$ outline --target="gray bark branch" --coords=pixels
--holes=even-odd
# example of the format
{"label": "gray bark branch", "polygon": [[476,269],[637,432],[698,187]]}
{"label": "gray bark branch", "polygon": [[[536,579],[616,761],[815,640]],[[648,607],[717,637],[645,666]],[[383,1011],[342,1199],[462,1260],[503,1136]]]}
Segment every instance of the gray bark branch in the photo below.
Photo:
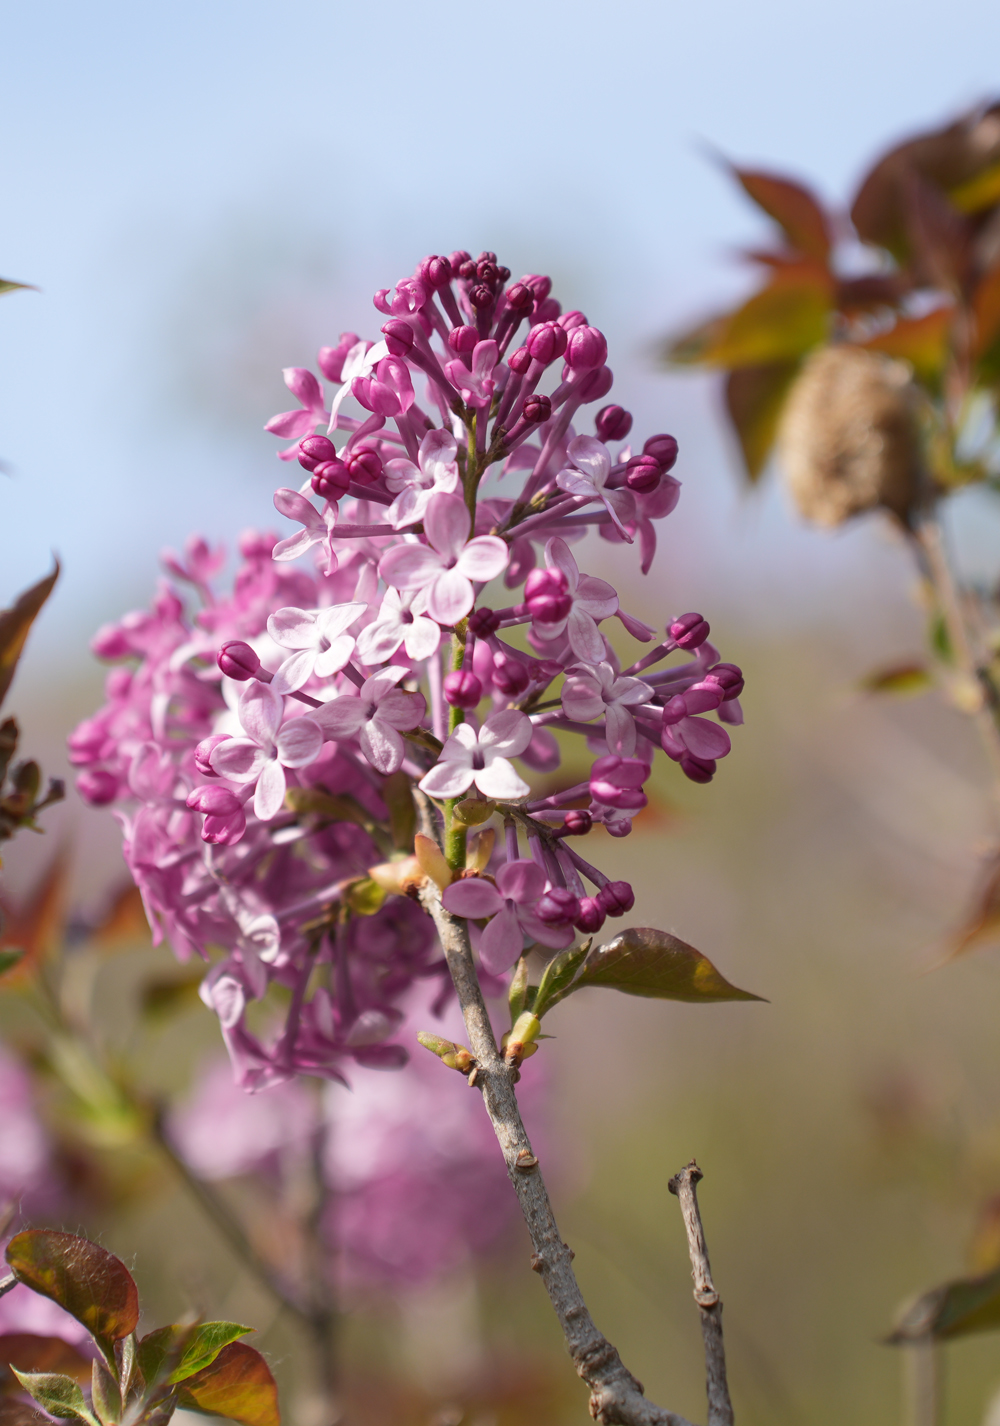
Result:
{"label": "gray bark branch", "polygon": [[694,1297],[699,1309],[705,1352],[707,1397],[708,1401],[708,1426],[733,1426],[734,1415],[728,1387],[722,1324],[722,1303],[713,1281],[704,1232],[697,1201],[696,1186],[704,1175],[693,1160],[669,1181],[669,1190],[678,1197],[687,1234],[694,1286]]}
{"label": "gray bark branch", "polygon": [[[541,1172],[522,1122],[514,1091],[512,1073],[500,1054],[476,974],[466,922],[451,916],[443,907],[437,887],[428,881],[421,892],[422,904],[434,920],[462,1010],[471,1051],[477,1062],[475,1085],[479,1088],[506,1162],[508,1174],[517,1195],[533,1248],[531,1267],[539,1273],[549,1295],[577,1373],[590,1389],[590,1414],[605,1426],[692,1426],[686,1418],[653,1404],[644,1395],[642,1385],[623,1364],[617,1351],[597,1329],[584,1302],[572,1265],[572,1253],[561,1238]],[[418,792],[418,810],[425,835],[436,835],[428,805]]]}

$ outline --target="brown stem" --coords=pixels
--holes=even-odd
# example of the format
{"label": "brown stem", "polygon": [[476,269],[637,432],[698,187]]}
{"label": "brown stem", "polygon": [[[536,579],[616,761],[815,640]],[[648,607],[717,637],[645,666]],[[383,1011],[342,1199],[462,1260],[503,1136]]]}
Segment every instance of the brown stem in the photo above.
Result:
{"label": "brown stem", "polygon": [[907,1343],[903,1350],[904,1384],[906,1403],[904,1418],[906,1426],[940,1426],[941,1413],[940,1349],[932,1336]]}
{"label": "brown stem", "polygon": [[[533,1250],[531,1266],[541,1276],[561,1326],[575,1369],[590,1388],[590,1414],[605,1426],[692,1426],[684,1417],[653,1404],[644,1396],[642,1386],[623,1364],[618,1353],[596,1327],[585,1304],[572,1267],[573,1254],[560,1235],[538,1163],[522,1123],[514,1091],[512,1073],[499,1052],[475,970],[466,922],[452,917],[442,905],[437,887],[429,881],[420,893],[423,906],[433,918],[462,1009],[470,1047],[475,1058],[474,1084],[480,1089],[525,1220]],[[418,792],[418,810],[427,836],[435,831],[429,804]]]}
{"label": "brown stem", "polygon": [[728,1387],[722,1324],[722,1303],[713,1282],[704,1232],[697,1200],[696,1186],[704,1175],[693,1160],[668,1182],[669,1191],[678,1197],[687,1236],[694,1283],[694,1297],[699,1309],[705,1350],[708,1409],[708,1426],[733,1426],[734,1415]]}

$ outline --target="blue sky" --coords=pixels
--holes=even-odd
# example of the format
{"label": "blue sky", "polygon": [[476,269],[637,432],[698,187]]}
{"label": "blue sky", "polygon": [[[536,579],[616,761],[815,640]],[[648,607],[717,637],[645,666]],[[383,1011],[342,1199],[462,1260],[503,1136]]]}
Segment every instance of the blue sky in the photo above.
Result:
{"label": "blue sky", "polygon": [[24,673],[56,646],[75,661],[92,626],[147,594],[158,549],[198,526],[217,539],[250,524],[279,525],[269,501],[280,472],[262,422],[282,405],[281,365],[305,363],[343,328],[376,331],[370,293],[406,274],[425,251],[493,247],[514,270],[552,271],[564,304],[582,307],[610,335],[617,397],[636,411],[638,429],[672,429],[681,441],[685,495],[659,588],[669,603],[683,573],[693,595],[718,586],[721,598],[753,594],[767,619],[827,598],[883,537],[870,527],[834,540],[797,528],[775,492],[749,503],[741,497],[706,382],[654,372],[650,345],[663,330],[731,295],[745,279],[730,250],[764,228],[708,155],[708,149],[813,177],[827,198],[842,198],[880,146],[993,91],[1000,43],[1000,8],[986,0],[939,5],[849,1],[834,8],[786,3],[510,3],[500,6],[313,3],[51,3],[6,7],[0,75],[5,205],[0,237],[0,273],[36,283],[43,291],[6,297],[0,307],[0,454],[13,469],[0,483],[4,537],[2,599],[40,574],[57,548],[67,571]]}

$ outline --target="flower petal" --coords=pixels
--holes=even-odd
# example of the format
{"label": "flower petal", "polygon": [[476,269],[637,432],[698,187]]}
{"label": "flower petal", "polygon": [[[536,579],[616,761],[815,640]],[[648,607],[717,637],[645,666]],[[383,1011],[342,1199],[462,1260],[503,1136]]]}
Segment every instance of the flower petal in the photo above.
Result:
{"label": "flower petal", "polygon": [[249,739],[239,738],[229,738],[213,749],[209,759],[212,769],[220,776],[236,782],[253,782],[259,775],[266,760],[266,755],[259,745]]}
{"label": "flower petal", "polygon": [[320,752],[323,741],[323,732],[319,725],[309,716],[291,718],[280,728],[275,741],[280,761],[287,767],[301,767],[313,762]]}
{"label": "flower petal", "polygon": [[397,770],[402,762],[404,754],[404,745],[400,734],[391,726],[376,716],[364,723],[359,734],[359,742],[364,755],[376,770],[384,774],[389,774]]}
{"label": "flower petal", "polygon": [[528,797],[531,788],[518,774],[511,763],[503,757],[493,756],[484,769],[475,772],[474,779],[479,790],[487,797],[501,801],[512,801]]}
{"label": "flower petal", "polygon": [[520,957],[523,946],[523,936],[513,906],[506,905],[491,920],[480,937],[479,952],[481,961],[485,969],[494,974],[501,974],[510,968]]}
{"label": "flower petal", "polygon": [[306,648],[295,652],[285,659],[274,674],[270,686],[278,694],[289,694],[301,688],[313,674],[316,658],[315,648]]}
{"label": "flower petal", "polygon": [[[487,719],[478,737],[479,744],[484,750],[491,749],[496,753],[508,756],[516,755],[526,748],[532,736],[532,726],[530,720],[524,712],[518,709],[508,709],[492,715]],[[454,736],[458,734],[460,728],[468,726],[463,724],[455,732]]]}
{"label": "flower petal", "polygon": [[622,756],[630,757],[635,753],[637,735],[634,719],[623,705],[615,703],[607,705],[606,711],[605,732],[607,744],[610,751]]}
{"label": "flower petal", "polygon": [[546,883],[545,872],[531,859],[518,859],[504,864],[497,873],[496,880],[498,889],[504,898],[520,903],[528,904],[538,900],[544,892]]}
{"label": "flower petal", "polygon": [[440,494],[433,497],[429,504],[424,523],[429,543],[440,555],[452,559],[457,559],[468,538],[471,527],[471,518],[464,501],[460,496],[449,494]]}
{"label": "flower petal", "polygon": [[503,898],[495,887],[488,881],[480,877],[465,877],[449,885],[442,894],[442,902],[446,909],[453,914],[467,918],[479,919],[491,916],[500,911],[503,905]]}
{"label": "flower petal", "polygon": [[274,641],[283,647],[296,650],[307,649],[317,643],[319,637],[318,612],[293,607],[287,607],[278,610],[267,619],[267,629],[270,636]]}
{"label": "flower petal", "polygon": [[261,821],[267,821],[274,817],[281,809],[284,801],[286,786],[285,774],[281,764],[275,759],[270,759],[266,763],[257,782],[254,797],[254,813]]}
{"label": "flower petal", "polygon": [[452,626],[464,617],[472,608],[474,601],[474,590],[469,580],[458,568],[441,571],[431,587],[427,601],[427,612],[441,625]]}
{"label": "flower petal", "polygon": [[273,502],[279,513],[302,524],[308,528],[316,530],[325,537],[326,529],[325,521],[312,504],[300,493],[289,488],[280,488],[274,493]]}
{"label": "flower petal", "polygon": [[417,786],[430,796],[441,798],[462,796],[473,783],[474,771],[468,763],[453,759],[448,761],[440,761],[424,777]]}
{"label": "flower petal", "polygon": [[395,729],[406,731],[416,728],[426,712],[426,702],[422,694],[395,690],[385,695],[379,702],[377,719]]}
{"label": "flower petal", "polygon": [[464,548],[459,556],[456,567],[465,576],[476,581],[486,582],[503,572],[509,562],[509,551],[505,542],[497,536],[479,536],[470,541]]}
{"label": "flower petal", "polygon": [[311,719],[317,723],[327,738],[333,739],[351,736],[357,733],[366,720],[364,705],[359,697],[352,695],[343,695],[330,700],[312,712]]}
{"label": "flower petal", "polygon": [[441,638],[441,630],[438,624],[429,618],[417,616],[406,632],[404,642],[407,655],[418,662],[431,657],[437,652]]}
{"label": "flower petal", "polygon": [[282,720],[284,706],[282,697],[266,684],[254,679],[249,682],[239,699],[238,712],[241,724],[247,735],[264,748],[270,748]]}
{"label": "flower petal", "polygon": [[726,756],[731,750],[731,741],[728,734],[723,727],[705,718],[695,717],[685,717],[677,726],[677,730],[684,744],[691,753],[706,760],[714,760]]}
{"label": "flower petal", "polygon": [[427,546],[407,544],[391,548],[382,558],[379,565],[379,573],[386,582],[401,590],[422,588],[436,578],[442,567],[441,557]]}

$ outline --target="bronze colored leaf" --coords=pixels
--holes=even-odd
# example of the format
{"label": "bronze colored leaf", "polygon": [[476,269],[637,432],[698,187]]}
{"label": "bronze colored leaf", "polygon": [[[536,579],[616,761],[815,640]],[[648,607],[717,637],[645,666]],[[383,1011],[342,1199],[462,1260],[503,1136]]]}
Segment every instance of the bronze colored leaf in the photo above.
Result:
{"label": "bronze colored leaf", "polygon": [[628,928],[605,945],[592,949],[571,989],[587,986],[603,986],[638,996],[701,1003],[721,1001],[760,1001],[761,997],[737,988],[728,982],[702,953],[671,934],[654,928]]}
{"label": "bronze colored leaf", "polygon": [[733,173],[751,198],[780,226],[793,249],[826,262],[831,244],[828,222],[822,206],[811,192],[800,184],[773,174],[733,167]]}
{"label": "bronze colored leaf", "polygon": [[263,1356],[245,1343],[233,1342],[222,1350],[212,1363],[183,1382],[178,1390],[178,1403],[182,1408],[226,1417],[239,1422],[244,1426],[281,1426],[276,1383]]}
{"label": "bronze colored leaf", "polygon": [[121,1261],[99,1245],[71,1234],[49,1230],[26,1230],[16,1235],[7,1245],[6,1258],[18,1281],[56,1302],[85,1326],[108,1354],[109,1345],[133,1332],[138,1319],[138,1296],[135,1282]]}
{"label": "bronze colored leaf", "polygon": [[1000,1327],[1000,1269],[980,1276],[956,1279],[930,1290],[904,1309],[887,1340],[891,1344],[903,1344],[929,1339],[946,1340]]}
{"label": "bronze colored leaf", "polygon": [[768,364],[798,358],[827,340],[833,293],[828,283],[793,273],[779,273],[765,288],[724,319],[696,359],[701,364],[727,369]]}
{"label": "bronze colored leaf", "polygon": [[904,189],[907,207],[907,229],[915,280],[961,296],[967,286],[972,258],[972,230],[969,221],[952,205],[943,191],[916,172],[907,175]]}
{"label": "bronze colored leaf", "polygon": [[978,359],[988,352],[1000,334],[1000,260],[981,277],[972,298],[972,307],[975,326],[973,345],[973,356]]}
{"label": "bronze colored leaf", "polygon": [[1000,163],[996,163],[974,177],[950,190],[948,196],[953,205],[961,212],[967,214],[976,214],[1000,202]]}
{"label": "bronze colored leaf", "polygon": [[785,398],[799,369],[798,361],[786,361],[762,365],[741,367],[729,373],[725,387],[725,399],[728,413],[738,439],[749,480],[755,483],[763,470],[775,442],[778,425]]}
{"label": "bronze colored leaf", "polygon": [[0,1397],[0,1426],[51,1426],[51,1419],[25,1402],[8,1397]]}
{"label": "bronze colored leaf", "polygon": [[89,938],[90,943],[103,950],[110,951],[132,948],[138,943],[149,941],[150,931],[140,892],[132,882],[120,888],[102,919],[93,929]]}
{"label": "bronze colored leaf", "polygon": [[178,1383],[194,1375],[214,1362],[225,1347],[255,1329],[240,1324],[217,1321],[184,1326],[175,1324],[163,1327],[144,1336],[139,1343],[137,1356],[144,1379],[149,1387],[164,1379],[172,1383]]}
{"label": "bronze colored leaf", "polygon": [[925,380],[934,380],[940,376],[948,355],[954,308],[950,305],[943,305],[919,318],[900,318],[891,329],[857,345],[893,357],[909,361],[918,376]]}
{"label": "bronze colored leaf", "polygon": [[66,1374],[81,1382],[89,1381],[91,1374],[91,1359],[84,1356],[78,1349],[59,1337],[17,1332],[0,1334],[0,1390],[19,1389],[12,1374],[6,1369],[13,1365],[23,1372],[46,1373],[54,1372]]}
{"label": "bronze colored leaf", "polygon": [[933,686],[933,681],[928,670],[924,665],[916,663],[896,665],[873,671],[860,680],[858,687],[863,692],[907,696],[922,693]]}
{"label": "bronze colored leaf", "polygon": [[3,932],[0,936],[0,949],[17,949],[22,953],[15,968],[9,971],[4,983],[7,989],[29,980],[35,972],[38,962],[56,946],[64,930],[66,896],[68,876],[68,858],[63,850],[56,854],[26,903],[16,907],[0,898],[0,911],[3,917]]}
{"label": "bronze colored leaf", "polygon": [[974,896],[969,914],[951,944],[948,960],[955,959],[986,944],[1000,940],[1000,853],[994,853],[987,864],[979,887]]}
{"label": "bronze colored leaf", "polygon": [[0,611],[0,704],[5,698],[30,629],[35,618],[49,596],[60,573],[60,567],[57,560],[53,572],[20,595],[11,607]]}

